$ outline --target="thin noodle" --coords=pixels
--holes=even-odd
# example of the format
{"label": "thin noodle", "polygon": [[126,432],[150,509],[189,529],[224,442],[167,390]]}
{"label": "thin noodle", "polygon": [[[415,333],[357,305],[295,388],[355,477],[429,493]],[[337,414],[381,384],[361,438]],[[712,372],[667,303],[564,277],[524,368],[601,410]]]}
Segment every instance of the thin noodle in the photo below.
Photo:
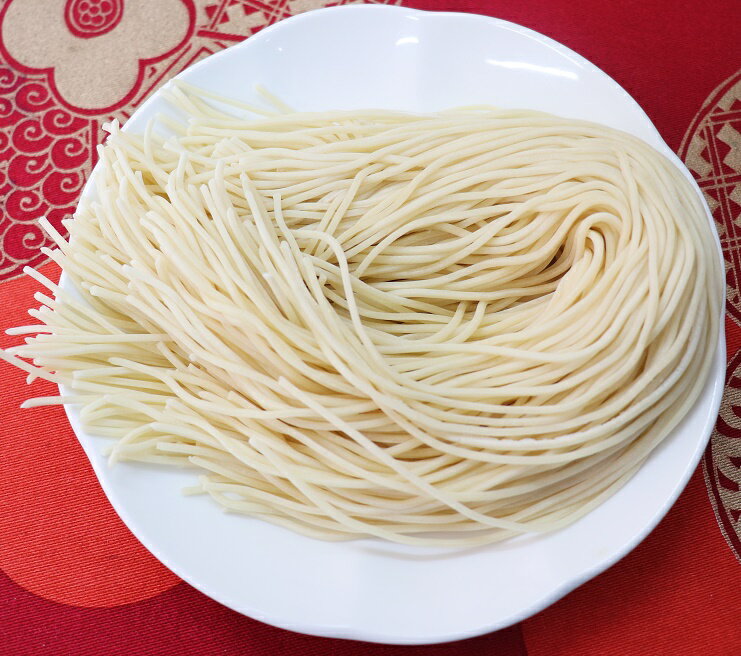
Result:
{"label": "thin noodle", "polygon": [[94,200],[82,201],[65,240],[47,220],[40,221],[59,249],[46,253],[66,271],[77,293],[67,292],[34,271],[28,271],[55,296],[35,295],[42,307],[29,312],[37,322],[8,332],[28,336],[23,344],[0,352],[1,358],[36,377],[63,384],[63,394],[28,400],[25,408],[63,402],[81,405],[81,422],[94,434],[116,438],[110,459],[192,465],[203,473],[187,493],[205,492],[223,506],[325,540],[371,536],[411,544],[475,545],[526,532],[555,530],[581,517],[621,487],[686,414],[704,386],[717,340],[721,275],[713,234],[694,188],[671,163],[638,139],[607,127],[530,111],[469,108],[422,116],[383,111],[296,113],[265,91],[261,93],[280,113],[254,108],[178,83],[167,94],[182,118],[158,117],[141,136],[121,132],[113,122],[96,171]]}

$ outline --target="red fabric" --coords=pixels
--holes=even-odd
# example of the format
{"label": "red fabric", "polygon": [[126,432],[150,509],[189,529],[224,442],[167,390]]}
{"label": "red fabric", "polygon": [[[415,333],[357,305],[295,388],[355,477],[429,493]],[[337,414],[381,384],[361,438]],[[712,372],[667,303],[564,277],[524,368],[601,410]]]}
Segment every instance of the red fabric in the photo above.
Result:
{"label": "red fabric", "polygon": [[[0,655],[111,656],[119,654],[252,656],[398,654],[522,656],[587,656],[688,654],[741,655],[741,502],[741,252],[741,8],[727,0],[596,2],[592,0],[403,0],[403,4],[424,9],[483,13],[514,21],[555,38],[590,59],[618,81],[643,106],[669,144],[685,160],[703,188],[719,228],[727,262],[729,379],[720,419],[703,463],[666,519],[632,554],[603,574],[523,624],[486,636],[449,645],[401,648],[299,636],[241,616],[204,597],[166,570],[134,539],[109,506],[59,407],[20,411],[19,404],[27,395],[23,374],[0,364]],[[135,26],[137,2],[117,0],[0,0],[0,328],[27,322],[36,282],[18,276],[26,263],[55,275],[38,250],[45,240],[32,220],[45,212],[56,225],[70,212],[94,160],[102,122],[114,117],[123,120],[157,85],[193,62],[299,10],[337,3],[323,0],[159,0],[147,9],[165,18],[168,30],[148,33],[145,17]],[[88,54],[104,36],[114,45],[100,58]],[[36,382],[38,394],[53,393],[51,386]],[[0,334],[0,347],[18,341]]]}
{"label": "red fabric", "polygon": [[[18,585],[42,597],[58,602],[90,607],[107,607],[138,601],[160,593],[178,583],[179,579],[159,564],[131,534],[110,507],[60,407],[47,405],[29,414],[18,407],[28,396],[29,388],[25,385],[21,372],[7,371],[4,366],[0,384],[3,413],[0,431],[0,566]],[[3,324],[7,326],[27,323],[26,309],[38,284],[27,276],[3,283]],[[37,395],[53,395],[59,393],[53,384],[41,380],[33,385]],[[39,269],[47,275],[57,278],[55,265],[47,265]],[[9,346],[18,340],[1,334],[0,347]]]}
{"label": "red fabric", "polygon": [[[220,605],[183,583],[151,599],[107,609],[92,609],[51,603],[22,589],[0,572],[0,654],[11,656],[305,656],[325,656],[337,654],[344,656],[396,656],[401,648],[299,635],[269,626],[238,614]],[[457,643],[429,646],[402,648],[411,656],[456,656],[464,652],[467,656],[525,656],[519,625],[506,630]]]}

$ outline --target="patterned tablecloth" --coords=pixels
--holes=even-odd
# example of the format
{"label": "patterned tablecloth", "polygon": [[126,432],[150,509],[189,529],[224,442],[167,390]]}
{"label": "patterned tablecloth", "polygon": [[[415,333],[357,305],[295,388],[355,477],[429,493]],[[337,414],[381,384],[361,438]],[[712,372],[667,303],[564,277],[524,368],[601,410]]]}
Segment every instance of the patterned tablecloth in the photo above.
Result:
{"label": "patterned tablecloth", "polygon": [[[717,426],[701,464],[674,508],[644,543],[616,566],[533,618],[497,633],[447,645],[401,648],[307,637],[276,629],[237,614],[208,599],[166,570],[134,539],[109,506],[60,408],[21,411],[19,405],[29,392],[19,371],[0,366],[0,656],[227,655],[485,654],[495,656],[741,655],[741,188],[741,4],[736,0],[623,0],[619,3],[583,0],[401,0],[406,7],[486,13],[536,29],[568,45],[608,72],[636,98],[699,181],[714,215],[726,255],[728,358],[727,388]],[[56,275],[39,250],[46,240],[34,220],[44,214],[57,226],[73,209],[102,137],[101,124],[113,117],[123,121],[158,85],[191,64],[291,14],[335,3],[324,0],[0,0],[0,327],[22,324],[37,285],[20,274],[26,264]],[[36,394],[54,393],[50,385],[36,383]],[[2,335],[0,347],[14,341]]]}

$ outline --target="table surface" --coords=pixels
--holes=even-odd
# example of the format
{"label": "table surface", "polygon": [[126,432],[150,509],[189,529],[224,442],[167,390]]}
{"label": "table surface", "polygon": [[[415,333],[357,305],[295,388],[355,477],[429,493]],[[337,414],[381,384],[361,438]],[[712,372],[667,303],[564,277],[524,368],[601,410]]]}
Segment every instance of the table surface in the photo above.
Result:
{"label": "table surface", "polygon": [[[403,0],[395,3],[423,9],[482,13],[519,23],[552,37],[580,53],[611,75],[642,105],[663,136],[697,178],[715,218],[726,257],[728,365],[726,392],[717,425],[703,460],[677,503],[656,530],[633,552],[609,570],[534,617],[502,631],[457,643],[405,648],[301,636],[243,617],[208,599],[170,573],[139,544],[110,508],[60,408],[18,409],[29,392],[19,371],[0,365],[0,655],[132,655],[380,655],[399,654],[525,656],[695,655],[738,656],[741,652],[741,193],[741,9],[736,0],[627,0],[611,3],[580,0]],[[45,214],[55,225],[72,213],[102,137],[101,124],[115,117],[123,122],[152,90],[188,65],[292,14],[341,2],[315,0],[0,0],[0,328],[25,323],[37,284],[21,274],[25,265],[58,275],[39,250],[46,242],[34,220]],[[35,382],[34,395],[54,394],[50,385]],[[17,341],[2,334],[0,348]]]}

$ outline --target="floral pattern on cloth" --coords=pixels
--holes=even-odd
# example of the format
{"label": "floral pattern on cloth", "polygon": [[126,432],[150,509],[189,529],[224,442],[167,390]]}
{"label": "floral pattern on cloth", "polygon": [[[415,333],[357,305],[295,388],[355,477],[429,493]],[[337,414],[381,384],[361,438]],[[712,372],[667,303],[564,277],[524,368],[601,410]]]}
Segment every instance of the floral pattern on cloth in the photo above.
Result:
{"label": "floral pattern on cloth", "polygon": [[[708,98],[696,116],[687,132],[679,151],[680,155],[696,178],[715,220],[724,254],[727,287],[726,310],[732,321],[741,327],[741,69],[718,86]],[[721,531],[737,558],[741,561],[741,351],[731,357],[727,370],[726,391],[720,409],[720,415],[703,460],[703,464],[708,491]]]}

